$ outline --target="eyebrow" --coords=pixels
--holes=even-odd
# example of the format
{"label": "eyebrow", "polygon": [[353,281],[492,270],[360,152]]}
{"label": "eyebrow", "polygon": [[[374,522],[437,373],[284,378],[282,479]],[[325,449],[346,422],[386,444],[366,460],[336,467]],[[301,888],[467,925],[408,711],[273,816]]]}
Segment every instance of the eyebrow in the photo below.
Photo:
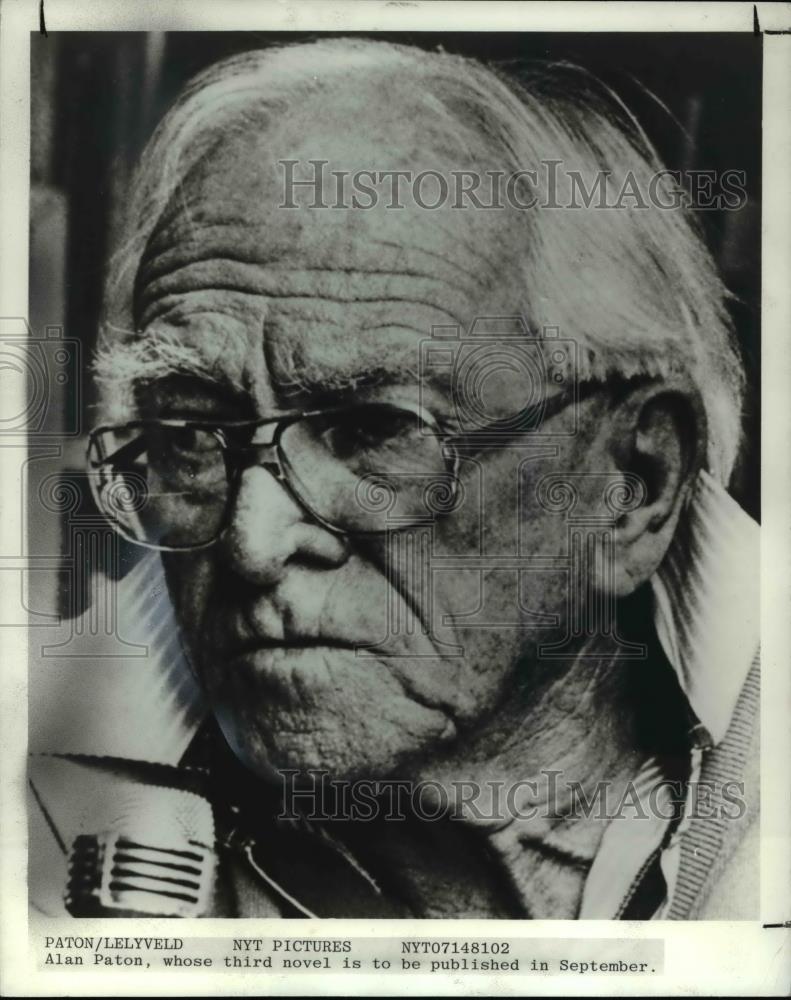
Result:
{"label": "eyebrow", "polygon": [[356,368],[352,371],[327,371],[320,375],[304,372],[289,381],[274,380],[274,387],[277,395],[287,400],[303,398],[314,400],[319,403],[348,397],[380,388],[419,384],[417,372],[379,366],[368,369]]}
{"label": "eyebrow", "polygon": [[[237,377],[222,361],[222,351],[213,357],[207,356],[204,347],[183,342],[176,331],[152,330],[123,341],[116,341],[99,351],[93,366],[94,376],[107,392],[134,409],[139,391],[173,379],[194,380],[194,389],[204,386],[222,396],[238,400],[250,397],[251,387],[243,381],[241,371]],[[363,358],[353,355],[343,360],[320,355],[312,359],[304,356],[282,355],[268,368],[274,394],[285,400],[308,399],[321,403],[355,395],[359,392],[386,386],[413,385],[430,382],[438,387],[450,382],[449,374],[420,372],[420,363],[416,364],[417,346],[409,344],[409,348],[398,352],[385,363],[378,357]]]}
{"label": "eyebrow", "polygon": [[95,379],[109,388],[128,393],[172,376],[183,376],[210,383],[218,388],[237,393],[244,391],[242,382],[234,378],[214,359],[208,358],[203,351],[163,332],[150,334],[139,334],[136,339],[114,343],[98,351],[93,367]]}
{"label": "eyebrow", "polygon": [[[278,394],[288,398],[298,396],[313,397],[346,395],[380,386],[417,385],[422,382],[417,341],[375,344],[364,336],[357,343],[355,351],[339,350],[335,344],[309,343],[308,350],[300,343],[281,345],[267,357],[268,372],[273,387]],[[369,334],[375,332],[369,328],[364,333]]]}

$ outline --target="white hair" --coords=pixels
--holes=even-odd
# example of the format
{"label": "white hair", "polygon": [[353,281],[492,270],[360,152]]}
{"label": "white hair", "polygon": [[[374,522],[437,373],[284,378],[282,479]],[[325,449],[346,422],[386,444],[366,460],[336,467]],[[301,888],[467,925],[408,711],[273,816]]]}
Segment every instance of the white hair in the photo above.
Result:
{"label": "white hair", "polygon": [[[608,170],[615,186],[631,172],[642,191],[664,167],[639,125],[618,98],[588,73],[567,65],[525,64],[516,81],[469,58],[377,41],[341,38],[247,52],[219,62],[191,81],[158,127],[143,156],[129,202],[129,222],[119,249],[111,261],[97,371],[113,390],[131,380],[145,346],[135,333],[134,283],[146,244],[180,182],[225,132],[280,117],[291,108],[333,101],[339,94],[364,87],[381,88],[395,100],[406,94],[423,111],[426,130],[438,125],[459,144],[459,151],[486,150],[509,173],[555,160],[589,178]],[[689,211],[681,207],[542,209],[544,173],[538,172],[537,207],[517,213],[524,230],[524,299],[520,306],[531,329],[553,326],[578,344],[580,379],[684,373],[696,384],[707,416],[707,469],[727,485],[739,448],[744,378],[727,311],[728,294]],[[658,184],[666,199],[673,189],[668,178]]]}

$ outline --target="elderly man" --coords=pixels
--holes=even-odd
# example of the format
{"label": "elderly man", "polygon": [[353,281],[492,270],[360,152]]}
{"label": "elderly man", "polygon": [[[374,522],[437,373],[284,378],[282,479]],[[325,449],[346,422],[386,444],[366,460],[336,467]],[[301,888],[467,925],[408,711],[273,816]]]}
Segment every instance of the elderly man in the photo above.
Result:
{"label": "elderly man", "polygon": [[[165,753],[160,717],[127,705],[111,726],[145,733],[143,751],[48,756],[33,763],[34,813],[45,813],[58,891],[39,908],[89,914],[615,918],[749,916],[755,906],[757,617],[750,604],[756,528],[725,491],[738,448],[742,381],[717,272],[641,131],[613,96],[576,69],[536,67],[516,83],[462,57],[367,41],[333,40],[245,54],[216,65],[190,84],[150,141],[131,197],[128,229],[112,264],[99,366],[105,410],[89,452],[98,502],[125,538],[154,551],[130,576],[151,606],[160,558],[184,657],[198,683],[175,722],[188,737]],[[593,185],[617,196],[614,205],[599,205]],[[150,677],[150,704],[164,693]]]}

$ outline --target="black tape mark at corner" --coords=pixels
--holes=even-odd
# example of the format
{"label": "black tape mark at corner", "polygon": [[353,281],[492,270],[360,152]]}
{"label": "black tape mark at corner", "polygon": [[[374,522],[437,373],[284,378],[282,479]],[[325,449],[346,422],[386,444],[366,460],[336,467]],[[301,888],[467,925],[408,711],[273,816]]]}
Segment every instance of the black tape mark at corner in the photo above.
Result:
{"label": "black tape mark at corner", "polygon": [[48,33],[46,28],[45,17],[44,4],[44,0],[40,0],[39,11],[39,28],[40,32],[44,37],[48,37]]}

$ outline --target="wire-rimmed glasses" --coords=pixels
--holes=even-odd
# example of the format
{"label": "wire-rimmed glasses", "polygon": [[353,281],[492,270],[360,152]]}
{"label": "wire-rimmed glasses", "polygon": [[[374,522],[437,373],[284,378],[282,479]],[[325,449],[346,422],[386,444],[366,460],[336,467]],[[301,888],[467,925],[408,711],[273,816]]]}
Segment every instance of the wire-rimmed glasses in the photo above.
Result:
{"label": "wire-rimmed glasses", "polygon": [[227,422],[180,419],[138,420],[119,425],[98,427],[90,433],[88,454],[94,500],[122,536],[139,545],[162,551],[188,551],[213,545],[228,526],[244,469],[257,465],[271,473],[310,517],[332,532],[347,535],[375,535],[431,521],[456,509],[464,495],[458,467],[464,448],[478,448],[499,437],[526,434],[574,400],[573,392],[564,392],[529,407],[515,415],[462,434],[449,431],[423,406],[375,402],[288,413],[260,420]]}

